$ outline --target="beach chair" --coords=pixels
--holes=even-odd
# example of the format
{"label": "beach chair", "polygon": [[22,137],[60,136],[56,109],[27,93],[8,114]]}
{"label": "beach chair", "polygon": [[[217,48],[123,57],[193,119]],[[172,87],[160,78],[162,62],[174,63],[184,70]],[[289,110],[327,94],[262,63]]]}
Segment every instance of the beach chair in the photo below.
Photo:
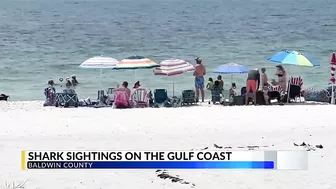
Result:
{"label": "beach chair", "polygon": [[106,101],[107,105],[112,105],[114,101],[114,92],[113,94],[114,88],[108,88],[107,93],[107,100]]}
{"label": "beach chair", "polygon": [[76,107],[76,109],[79,105],[79,102],[77,94],[63,93],[56,93],[56,99],[55,106],[57,107],[61,106],[66,107]]}
{"label": "beach chair", "polygon": [[[250,90],[248,96],[248,103],[251,102],[253,102],[253,92],[254,91]],[[245,100],[246,88],[247,87],[242,87],[241,90],[241,96],[244,96],[244,100]]]}
{"label": "beach chair", "polygon": [[113,108],[121,109],[130,108],[129,99],[127,95],[126,91],[115,91],[114,94],[114,99]]}
{"label": "beach chair", "polygon": [[104,90],[98,90],[97,102],[100,103],[106,104],[107,98],[107,96],[105,96]]}
{"label": "beach chair", "polygon": [[133,107],[138,108],[143,107],[141,108],[145,107],[149,107],[149,102],[148,93],[146,89],[142,88],[139,88],[137,89],[133,92],[131,97],[132,101]]}
{"label": "beach chair", "polygon": [[212,88],[211,91],[211,102],[214,104],[218,103],[217,102],[221,104],[222,104],[223,100],[221,99],[223,98],[222,94],[223,90],[220,88]]}
{"label": "beach chair", "polygon": [[268,93],[269,101],[275,99],[279,102],[280,102],[282,94],[284,93],[284,91],[280,85],[268,85],[268,89],[269,91]]}
{"label": "beach chair", "polygon": [[181,104],[182,106],[187,105],[191,105],[196,103],[195,96],[195,91],[193,90],[185,90],[183,91],[182,92],[182,100]]}
{"label": "beach chair", "polygon": [[64,107],[78,107],[79,103],[79,102],[77,94],[65,94],[64,96],[65,102]]}
{"label": "beach chair", "polygon": [[159,107],[161,106],[168,107],[172,107],[172,105],[171,100],[168,98],[168,94],[166,89],[155,89],[154,92],[154,101],[155,107]]}
{"label": "beach chair", "polygon": [[286,98],[284,98],[288,101],[286,102],[290,102],[292,100],[297,101],[297,98],[299,98],[300,103],[301,101],[302,92],[303,80],[302,81],[301,77],[291,77],[288,82],[287,93]]}

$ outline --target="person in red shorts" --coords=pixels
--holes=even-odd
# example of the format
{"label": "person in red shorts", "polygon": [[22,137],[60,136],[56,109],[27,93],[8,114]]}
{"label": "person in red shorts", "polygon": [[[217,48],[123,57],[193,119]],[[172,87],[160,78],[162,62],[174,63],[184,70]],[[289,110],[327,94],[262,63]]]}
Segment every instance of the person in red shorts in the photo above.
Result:
{"label": "person in red shorts", "polygon": [[250,91],[252,90],[253,94],[253,99],[255,106],[256,104],[256,93],[259,88],[260,82],[260,74],[258,69],[254,69],[249,71],[248,74],[246,85],[245,104],[248,105],[248,99]]}

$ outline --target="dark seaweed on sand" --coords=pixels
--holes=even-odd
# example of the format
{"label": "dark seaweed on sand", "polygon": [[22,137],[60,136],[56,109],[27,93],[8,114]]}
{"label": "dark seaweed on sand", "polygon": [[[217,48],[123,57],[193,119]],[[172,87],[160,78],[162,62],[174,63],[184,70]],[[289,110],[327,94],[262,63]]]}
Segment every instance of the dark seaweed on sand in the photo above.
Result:
{"label": "dark seaweed on sand", "polygon": [[168,179],[172,181],[170,182],[184,184],[188,185],[191,184],[194,188],[195,184],[189,182],[184,180],[184,179],[179,178],[179,175],[173,176],[169,174],[167,170],[156,170],[155,172],[157,173],[157,177],[158,177],[165,180]]}

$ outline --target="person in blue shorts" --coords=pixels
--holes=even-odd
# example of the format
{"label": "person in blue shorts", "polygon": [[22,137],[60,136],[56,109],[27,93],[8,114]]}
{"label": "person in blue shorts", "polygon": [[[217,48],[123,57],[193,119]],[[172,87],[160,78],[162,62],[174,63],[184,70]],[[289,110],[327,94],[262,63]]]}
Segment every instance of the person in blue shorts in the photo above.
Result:
{"label": "person in blue shorts", "polygon": [[202,63],[202,59],[198,57],[198,58],[194,59],[196,60],[196,64],[194,74],[193,74],[195,77],[195,88],[196,100],[198,103],[199,99],[199,93],[201,93],[202,102],[204,102],[204,75],[206,75],[206,70],[203,64]]}

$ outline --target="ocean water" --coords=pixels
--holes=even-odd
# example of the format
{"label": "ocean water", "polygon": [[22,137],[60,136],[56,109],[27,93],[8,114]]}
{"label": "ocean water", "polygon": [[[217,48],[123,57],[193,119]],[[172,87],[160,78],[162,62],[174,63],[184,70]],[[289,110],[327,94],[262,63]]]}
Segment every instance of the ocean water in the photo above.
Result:
{"label": "ocean water", "polygon": [[[44,100],[43,90],[47,85],[47,80],[52,77],[59,85],[58,78],[66,78],[72,74],[76,74],[80,84],[76,89],[82,99],[88,96],[95,97],[100,83],[99,70],[84,70],[77,67],[88,58],[99,55],[114,57],[120,60],[131,55],[139,55],[148,57],[157,62],[173,57],[189,60],[193,64],[195,57],[201,57],[208,71],[207,77],[217,77],[210,71],[216,67],[227,62],[236,62],[252,68],[259,67],[266,67],[270,79],[274,77],[275,63],[270,63],[266,59],[274,53],[283,49],[297,50],[314,58],[322,66],[314,68],[307,68],[291,66],[284,67],[291,76],[302,76],[304,80],[304,87],[313,87],[322,88],[327,86],[330,76],[330,57],[332,52],[336,50],[336,13],[332,0],[253,0],[249,1],[223,0],[117,0],[85,0],[0,0],[0,93],[10,94],[12,100]],[[139,79],[142,86],[150,89],[159,88],[165,88],[172,94],[172,83],[175,82],[175,93],[179,94],[184,89],[190,89],[194,87],[192,73],[174,77],[162,77],[154,76],[151,70],[124,71],[108,70],[103,73],[102,82],[103,88],[113,87],[125,80],[132,84]],[[246,75],[234,75],[234,80],[240,88],[244,83]],[[223,76],[227,89],[230,83],[230,76]]]}

